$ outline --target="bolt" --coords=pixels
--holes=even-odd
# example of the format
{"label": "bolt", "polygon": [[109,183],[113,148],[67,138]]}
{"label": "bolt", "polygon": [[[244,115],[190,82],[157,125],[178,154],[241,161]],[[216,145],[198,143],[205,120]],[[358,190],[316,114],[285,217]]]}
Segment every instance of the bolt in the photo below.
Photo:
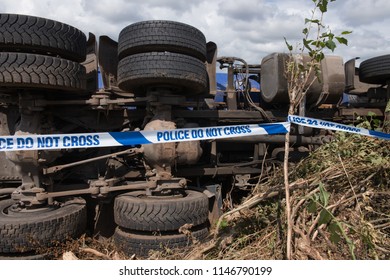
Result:
{"label": "bolt", "polygon": [[185,187],[186,185],[186,179],[181,179],[178,184],[179,184],[180,187]]}

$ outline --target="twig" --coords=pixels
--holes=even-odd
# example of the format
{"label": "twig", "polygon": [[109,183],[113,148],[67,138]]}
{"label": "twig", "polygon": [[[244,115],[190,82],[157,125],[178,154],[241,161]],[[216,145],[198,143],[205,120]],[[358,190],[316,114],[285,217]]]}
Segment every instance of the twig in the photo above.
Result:
{"label": "twig", "polygon": [[302,251],[308,256],[314,259],[319,260],[324,260],[324,259],[319,252],[319,251],[314,248],[315,247],[310,246],[311,244],[309,236],[304,234],[302,230],[298,228],[294,227],[294,232],[296,232],[301,238],[298,243],[297,246],[300,251]]}
{"label": "twig", "polygon": [[[342,166],[343,169],[348,181],[352,191],[355,197],[357,196],[356,195],[356,194],[353,186],[351,182],[348,174],[345,168],[344,164],[340,155],[339,153],[338,156],[338,157]],[[362,211],[361,209],[358,201],[357,198],[356,199],[356,203],[360,213],[360,215],[362,215]]]}
{"label": "twig", "polygon": [[[293,232],[292,226],[293,222],[291,216],[291,211],[290,190],[288,172],[289,155],[290,143],[289,141],[290,137],[290,131],[288,131],[285,136],[285,152],[283,165],[284,185],[285,189],[286,211],[287,229],[286,252],[286,257],[289,261],[292,257],[292,230]],[[290,102],[289,115],[294,113],[295,106],[294,104],[295,98],[290,93]]]}
{"label": "twig", "polygon": [[221,222],[228,216],[232,214],[245,209],[249,209],[255,206],[262,201],[267,198],[276,197],[279,193],[279,191],[271,191],[273,192],[269,192],[258,194],[253,197],[238,207],[234,209],[227,212],[220,216],[217,223],[214,235],[215,239],[218,235]]}
{"label": "twig", "polygon": [[111,259],[110,257],[105,254],[98,251],[94,249],[90,248],[80,248],[80,251],[87,252],[85,253],[90,253],[98,257],[100,257],[108,260]]}
{"label": "twig", "polygon": [[189,260],[194,260],[199,259],[205,254],[217,247],[221,240],[219,237],[218,239],[210,241],[210,245],[201,250],[201,251],[193,253],[192,251],[189,255],[188,255],[184,257],[184,259]]}
{"label": "twig", "polygon": [[69,251],[68,252],[64,252],[62,258],[64,260],[79,260],[79,258],[77,258],[73,252]]}
{"label": "twig", "polygon": [[389,218],[379,218],[381,219],[377,219],[369,221],[369,223],[374,224],[380,222],[386,221],[390,220]]}
{"label": "twig", "polygon": [[384,229],[388,227],[390,227],[390,222],[382,224],[378,225],[375,225],[374,228],[377,229]]}
{"label": "twig", "polygon": [[310,196],[317,192],[319,188],[318,187],[316,188],[307,194],[306,197],[302,198],[298,203],[293,209],[292,214],[292,215],[293,220],[298,210],[302,205],[302,204],[306,202],[307,196]]}
{"label": "twig", "polygon": [[261,181],[263,174],[264,167],[267,154],[267,149],[266,147],[261,167],[261,173],[260,173],[258,181],[256,185],[256,189],[258,187]]}
{"label": "twig", "polygon": [[374,245],[376,249],[388,254],[390,253],[390,251],[379,246],[375,244]]}
{"label": "twig", "polygon": [[331,205],[326,208],[328,210],[338,207],[338,206],[347,202],[351,200],[355,200],[360,197],[361,197],[366,193],[362,193],[360,194],[359,194],[346,198],[345,199],[345,195],[338,201],[335,203]]}
{"label": "twig", "polygon": [[375,173],[373,173],[366,178],[362,181],[360,183],[361,185],[366,182],[370,180],[370,179],[376,175],[376,171]]}
{"label": "twig", "polygon": [[319,232],[323,230],[326,226],[327,225],[323,224],[319,226],[313,234],[312,238],[310,239],[313,241],[315,240],[318,235]]}
{"label": "twig", "polygon": [[[246,201],[236,208],[229,211],[220,216],[217,223],[216,228],[214,235],[214,239],[218,236],[220,224],[226,217],[244,209],[249,209],[254,207],[266,199],[275,197],[281,192],[278,190],[275,189],[277,188],[273,188],[265,192],[257,194],[252,197]],[[307,185],[308,181],[306,180],[299,180],[295,181],[289,185],[289,189],[292,190],[300,187],[303,185]]]}
{"label": "twig", "polygon": [[337,250],[337,248],[329,239],[321,228],[318,228],[318,232],[325,240],[328,246],[329,247],[334,250]]}
{"label": "twig", "polygon": [[[357,198],[362,196],[365,194],[359,194],[351,197],[345,198],[346,195],[342,196],[337,202],[325,208],[327,210],[333,215],[333,214],[337,207],[351,200],[357,199]],[[309,235],[312,233],[316,226],[319,220],[320,216],[320,214],[318,214],[309,231]],[[313,233],[312,240],[313,241],[314,241],[318,234],[318,229],[322,229],[327,225],[322,225]]]}

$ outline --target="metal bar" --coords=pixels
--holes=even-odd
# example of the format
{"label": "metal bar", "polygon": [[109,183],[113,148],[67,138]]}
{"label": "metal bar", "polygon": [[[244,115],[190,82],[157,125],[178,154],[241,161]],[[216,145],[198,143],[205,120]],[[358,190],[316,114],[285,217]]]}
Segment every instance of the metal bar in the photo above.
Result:
{"label": "metal bar", "polygon": [[36,194],[38,200],[44,200],[52,198],[68,196],[80,195],[87,194],[97,195],[102,194],[106,194],[110,192],[129,190],[151,189],[156,188],[156,184],[153,182],[132,182],[131,184],[118,186],[105,187],[97,188],[99,187],[86,188],[88,189],[75,190],[55,192],[45,193],[40,193]]}
{"label": "metal bar", "polygon": [[366,109],[364,108],[341,108],[340,111],[340,115],[343,116],[353,116],[357,115],[362,116],[366,116],[370,113],[374,113],[376,117],[377,116],[380,117],[384,116],[384,107],[383,109],[375,108]]}
{"label": "metal bar", "polygon": [[0,188],[0,196],[4,195],[8,195],[12,194],[16,189],[17,191],[17,188]]}
{"label": "metal bar", "polygon": [[132,149],[130,149],[123,151],[106,155],[92,158],[75,162],[67,164],[54,166],[53,167],[45,168],[43,170],[43,174],[46,174],[44,175],[55,173],[63,169],[76,166],[87,163],[99,160],[126,154],[136,154],[140,152],[140,149],[136,148]]}
{"label": "metal bar", "polygon": [[225,167],[208,167],[204,168],[200,167],[196,167],[181,169],[176,172],[175,176],[185,177],[204,176],[228,175],[241,174],[260,174],[261,170],[261,168],[244,167],[227,166]]}
{"label": "metal bar", "polygon": [[65,191],[46,193],[37,193],[36,196],[39,201],[40,201],[52,198],[67,196],[80,195],[86,194],[90,194],[94,193],[94,190],[96,193],[96,188],[87,188],[89,189],[73,190],[69,191]]}
{"label": "metal bar", "polygon": [[[256,111],[231,110],[192,110],[194,111],[188,110],[173,110],[173,114],[176,116],[179,116],[187,118],[196,118],[219,119],[225,118],[234,119],[256,119],[259,121],[264,120],[260,112]],[[284,119],[287,119],[287,115],[286,115]]]}
{"label": "metal bar", "polygon": [[228,75],[227,94],[227,105],[229,110],[237,110],[237,101],[236,94],[234,86],[234,72],[233,65],[231,64],[229,64],[228,71]]}
{"label": "metal bar", "polygon": [[[250,136],[233,138],[229,138],[218,140],[218,142],[224,142],[247,143],[284,143],[285,139],[285,135],[258,135],[256,136]],[[291,135],[290,138],[290,143],[293,144],[316,144],[320,145],[324,143],[324,137],[310,137],[298,135]]]}
{"label": "metal bar", "polygon": [[54,106],[59,105],[57,106],[66,105],[86,105],[90,104],[89,100],[54,100],[56,101],[44,100],[39,99],[34,101],[34,105],[38,107],[49,106]]}

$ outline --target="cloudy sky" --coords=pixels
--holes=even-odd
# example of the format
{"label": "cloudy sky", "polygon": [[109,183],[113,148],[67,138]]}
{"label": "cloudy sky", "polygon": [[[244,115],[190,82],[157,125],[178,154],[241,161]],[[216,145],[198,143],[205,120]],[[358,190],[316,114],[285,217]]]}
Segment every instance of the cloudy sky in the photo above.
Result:
{"label": "cloudy sky", "polygon": [[[259,63],[263,57],[272,52],[282,52],[287,50],[282,37],[287,37],[289,42],[294,44],[302,38],[301,32],[304,27],[304,19],[310,16],[313,5],[312,0],[156,0],[18,0],[0,0],[0,12],[26,14],[49,18],[70,24],[80,29],[86,33],[91,32],[98,36],[107,35],[116,41],[122,28],[134,22],[153,19],[175,20],[195,26],[203,32],[208,40],[218,44],[218,56],[234,56],[243,58],[249,63]],[[325,15],[324,23],[330,27],[335,34],[345,30],[352,30],[352,34],[347,36],[349,43],[348,47],[341,46],[336,49],[335,54],[340,55],[346,60],[359,56],[363,60],[371,57],[390,53],[390,33],[388,29],[390,25],[390,0],[338,0],[329,4],[329,10]]]}

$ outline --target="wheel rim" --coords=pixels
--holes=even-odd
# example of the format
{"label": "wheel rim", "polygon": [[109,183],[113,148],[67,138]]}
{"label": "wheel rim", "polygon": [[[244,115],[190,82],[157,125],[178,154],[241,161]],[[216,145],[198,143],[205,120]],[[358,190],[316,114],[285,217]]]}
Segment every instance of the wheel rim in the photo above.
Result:
{"label": "wheel rim", "polygon": [[18,217],[20,215],[29,215],[29,214],[33,215],[35,214],[51,212],[56,210],[61,207],[59,205],[47,206],[33,208],[29,208],[21,207],[20,203],[15,203],[8,207],[3,210],[3,213],[8,216],[14,217]]}

